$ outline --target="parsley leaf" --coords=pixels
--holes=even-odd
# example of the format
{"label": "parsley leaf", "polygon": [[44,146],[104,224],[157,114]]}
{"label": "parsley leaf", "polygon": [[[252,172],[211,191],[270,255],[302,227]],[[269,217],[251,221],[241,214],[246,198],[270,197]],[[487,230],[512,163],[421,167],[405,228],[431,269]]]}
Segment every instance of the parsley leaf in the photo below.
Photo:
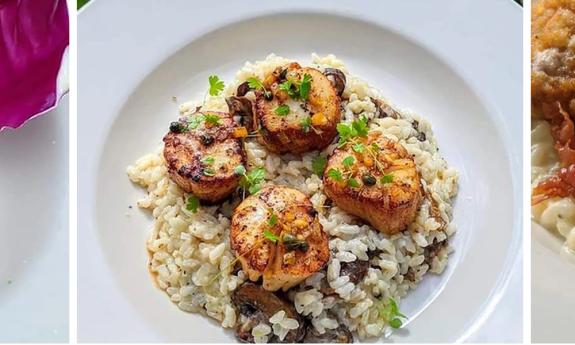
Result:
{"label": "parsley leaf", "polygon": [[289,114],[290,110],[289,106],[286,104],[285,104],[278,106],[275,110],[275,114],[276,114],[280,116],[285,116]]}
{"label": "parsley leaf", "polygon": [[327,157],[326,157],[322,155],[317,155],[319,156],[314,157],[312,161],[312,170],[318,177],[322,177],[324,173],[327,163]]}
{"label": "parsley leaf", "polygon": [[347,182],[348,186],[355,188],[361,187],[360,186],[360,185],[358,181],[354,178],[349,178]]}
{"label": "parsley leaf", "polygon": [[388,298],[388,300],[384,302],[382,300],[379,304],[378,309],[379,317],[381,318],[393,328],[397,329],[401,327],[403,323],[401,319],[408,319],[405,315],[400,312],[398,306],[396,302],[393,298]]}
{"label": "parsley leaf", "polygon": [[215,161],[214,157],[208,156],[204,158],[200,161],[205,165],[210,165],[214,164]]}
{"label": "parsley leaf", "polygon": [[246,173],[245,169],[242,165],[235,168],[234,172],[238,173],[243,171],[242,177],[239,184],[244,190],[248,190],[250,194],[255,194],[261,189],[261,185],[265,178],[265,168],[261,167],[256,168]]}
{"label": "parsley leaf", "polygon": [[354,163],[355,162],[355,158],[353,156],[349,156],[345,158],[344,158],[342,162],[343,166],[347,168],[351,167]]}
{"label": "parsley leaf", "polygon": [[223,81],[220,80],[218,76],[212,75],[213,76],[209,76],[208,81],[209,79],[209,94],[212,96],[217,96],[219,95],[221,91],[223,91],[225,85]]}
{"label": "parsley leaf", "polygon": [[391,183],[393,180],[393,174],[387,174],[383,176],[382,176],[380,180],[381,183],[384,184]]}
{"label": "parsley leaf", "polygon": [[203,114],[198,114],[188,119],[188,128],[191,129],[195,129],[203,122],[205,118]]}
{"label": "parsley leaf", "polygon": [[308,133],[311,127],[311,117],[309,116],[307,116],[300,121],[300,125],[302,126],[302,130],[304,133]]}
{"label": "parsley leaf", "polygon": [[304,74],[300,85],[299,86],[299,98],[306,100],[309,98],[309,93],[311,88],[311,84],[312,76],[308,74]]}
{"label": "parsley leaf", "polygon": [[371,148],[372,150],[377,152],[378,150],[379,152],[380,148],[378,144],[374,142],[374,143],[371,144]]}
{"label": "parsley leaf", "polygon": [[353,150],[358,153],[362,153],[364,151],[365,145],[362,143],[357,143],[352,146],[352,148]]}
{"label": "parsley leaf", "polygon": [[332,168],[328,170],[327,175],[329,177],[336,181],[340,182],[343,181],[343,176],[341,172]]}
{"label": "parsley leaf", "polygon": [[234,168],[234,173],[238,175],[244,175],[246,172],[246,170],[244,166],[243,165],[239,165]]}
{"label": "parsley leaf", "polygon": [[367,137],[368,133],[367,119],[365,116],[361,116],[358,120],[354,120],[352,123],[352,127],[354,131],[355,129],[356,136],[365,137]]}
{"label": "parsley leaf", "polygon": [[269,240],[274,243],[276,243],[279,239],[280,238],[273,233],[273,232],[268,229],[266,229],[263,234],[265,238]]}
{"label": "parsley leaf", "polygon": [[279,90],[285,91],[290,97],[294,98],[295,94],[293,90],[292,91],[293,82],[290,80],[286,80],[286,81],[280,84],[279,86]]}
{"label": "parsley leaf", "polygon": [[189,197],[188,197],[186,205],[186,209],[195,213],[197,212],[199,205],[199,200],[196,196],[192,195]]}
{"label": "parsley leaf", "polygon": [[204,117],[205,122],[214,125],[219,125],[221,120],[220,117],[214,114],[205,114]]}
{"label": "parsley leaf", "polygon": [[268,220],[268,225],[271,227],[275,226],[277,223],[277,216],[274,212],[273,214],[273,210],[272,209],[272,214]]}
{"label": "parsley leaf", "polygon": [[264,89],[264,86],[262,82],[256,77],[251,77],[247,79],[248,85],[250,88],[251,89]]}
{"label": "parsley leaf", "polygon": [[204,168],[203,171],[203,175],[208,176],[214,176],[215,174],[215,170],[211,168]]}
{"label": "parsley leaf", "polygon": [[336,126],[339,135],[339,139],[338,146],[341,147],[346,144],[349,139],[356,137],[367,137],[368,131],[367,118],[364,116],[362,116],[358,119],[354,120],[351,124],[340,123]]}

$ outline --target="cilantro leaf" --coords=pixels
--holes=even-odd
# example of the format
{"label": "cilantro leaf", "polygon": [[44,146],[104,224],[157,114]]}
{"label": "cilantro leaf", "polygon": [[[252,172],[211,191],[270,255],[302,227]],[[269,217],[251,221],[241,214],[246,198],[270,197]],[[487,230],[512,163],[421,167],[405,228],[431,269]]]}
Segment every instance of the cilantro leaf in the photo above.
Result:
{"label": "cilantro leaf", "polygon": [[388,323],[391,327],[396,329],[401,327],[403,323],[402,319],[407,319],[407,317],[400,312],[396,302],[393,298],[389,298],[385,301],[380,301],[378,306],[378,310],[379,316],[384,322]]}
{"label": "cilantro leaf", "polygon": [[352,148],[353,150],[358,153],[363,153],[365,147],[363,143],[357,143],[352,146]]}
{"label": "cilantro leaf", "polygon": [[311,127],[311,117],[309,116],[307,116],[300,121],[300,125],[302,126],[302,130],[304,133],[308,133]]}
{"label": "cilantro leaf", "polygon": [[343,176],[341,172],[332,168],[328,170],[327,175],[329,177],[336,181],[340,182],[343,181]]}
{"label": "cilantro leaf", "polygon": [[215,174],[215,170],[211,168],[204,168],[203,171],[203,175],[208,176],[214,176]]}
{"label": "cilantro leaf", "polygon": [[195,213],[197,212],[199,205],[199,200],[196,196],[192,195],[189,197],[188,197],[186,205],[186,209]]}
{"label": "cilantro leaf", "polygon": [[391,183],[393,180],[393,174],[385,174],[385,175],[381,177],[380,182],[383,184]]}
{"label": "cilantro leaf", "polygon": [[214,114],[205,114],[204,117],[205,122],[214,125],[219,125],[221,120],[220,117]]}
{"label": "cilantro leaf", "polygon": [[213,165],[215,161],[214,157],[208,156],[204,158],[200,161],[205,165]]}
{"label": "cilantro leaf", "polygon": [[268,225],[271,227],[275,226],[277,223],[277,219],[278,219],[276,214],[272,212],[272,214],[268,220]]}
{"label": "cilantro leaf", "polygon": [[353,121],[352,123],[352,127],[355,132],[355,136],[366,137],[367,137],[368,133],[367,118],[364,116],[362,116],[358,119]]}
{"label": "cilantro leaf", "polygon": [[264,89],[264,86],[262,82],[256,77],[251,77],[247,79],[248,85],[250,88],[251,89],[256,89],[254,90],[260,89]]}
{"label": "cilantro leaf", "polygon": [[280,116],[285,116],[289,114],[290,110],[289,106],[286,104],[285,104],[278,106],[275,110],[275,114],[276,114]]}
{"label": "cilantro leaf", "polygon": [[347,168],[351,167],[354,163],[355,162],[355,158],[353,156],[349,156],[345,158],[344,158],[342,162],[343,166]]}
{"label": "cilantro leaf", "polygon": [[223,81],[220,80],[218,76],[212,75],[213,76],[209,76],[208,81],[209,79],[209,94],[212,96],[217,96],[219,95],[221,91],[223,91],[225,85]]}
{"label": "cilantro leaf", "polygon": [[273,233],[273,232],[268,229],[266,229],[263,234],[265,238],[269,240],[274,243],[276,243],[279,239],[280,238]]}
{"label": "cilantro leaf", "polygon": [[234,168],[234,173],[238,175],[244,175],[246,172],[246,170],[244,166],[240,164]]}
{"label": "cilantro leaf", "polygon": [[[243,167],[244,172],[240,181],[240,185],[244,190],[248,190],[250,194],[255,194],[261,189],[261,185],[265,178],[265,169],[262,167],[258,167],[246,173]],[[237,173],[242,170],[239,165],[233,170]]]}
{"label": "cilantro leaf", "polygon": [[349,178],[347,182],[348,186],[355,188],[361,187],[360,186],[360,185],[358,181],[354,178]]}
{"label": "cilantro leaf", "polygon": [[306,100],[309,98],[309,93],[311,88],[311,84],[312,76],[308,74],[304,74],[300,85],[299,86],[299,98]]}
{"label": "cilantro leaf", "polygon": [[312,170],[318,177],[322,177],[324,173],[327,163],[327,157],[326,157],[322,155],[317,155],[319,156],[314,157],[312,161]]}
{"label": "cilantro leaf", "polygon": [[203,114],[199,114],[188,118],[188,128],[191,129],[195,129],[203,122],[205,118]]}

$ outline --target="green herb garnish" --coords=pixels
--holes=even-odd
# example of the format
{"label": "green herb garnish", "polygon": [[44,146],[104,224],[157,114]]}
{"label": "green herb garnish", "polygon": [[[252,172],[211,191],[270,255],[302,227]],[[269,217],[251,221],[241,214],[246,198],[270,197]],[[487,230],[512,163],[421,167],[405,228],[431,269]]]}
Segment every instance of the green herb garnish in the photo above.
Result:
{"label": "green herb garnish", "polygon": [[264,89],[264,84],[256,77],[251,77],[247,79],[248,85],[250,89],[254,89],[255,90],[260,89]]}
{"label": "green herb garnish", "polygon": [[267,229],[263,232],[264,237],[274,243],[276,243],[279,239],[279,237],[274,234],[271,230]]}
{"label": "green herb garnish", "polygon": [[407,319],[407,317],[399,311],[398,305],[394,299],[390,297],[385,302],[381,301],[378,306],[379,317],[393,328],[396,329],[401,327],[403,323],[402,319]]}
{"label": "green herb garnish", "polygon": [[322,177],[324,173],[325,169],[327,165],[327,157],[326,157],[322,155],[317,155],[319,156],[314,157],[312,161],[312,169],[313,173],[317,175],[318,177]]}
{"label": "green herb garnish", "polygon": [[220,80],[218,76],[212,75],[213,76],[209,76],[209,94],[212,96],[218,96],[225,86],[224,82]]}
{"label": "green herb garnish", "polygon": [[343,181],[343,176],[341,172],[332,168],[328,170],[327,175],[329,177],[336,181],[340,182]]}
{"label": "green herb garnish", "polygon": [[342,162],[343,166],[347,168],[351,167],[354,163],[355,162],[355,158],[353,156],[349,156],[345,158],[344,158]]}
{"label": "green herb garnish", "polygon": [[385,175],[381,177],[380,182],[383,184],[391,183],[393,180],[393,174],[385,174]]}
{"label": "green herb garnish", "polygon": [[188,129],[195,129],[203,122],[205,118],[203,114],[199,114],[188,118]]}
{"label": "green herb garnish", "polygon": [[311,117],[309,116],[307,116],[300,121],[300,125],[302,126],[302,130],[304,133],[308,133],[311,127]]}
{"label": "green herb garnish", "polygon": [[350,124],[340,123],[337,125],[337,129],[339,136],[339,147],[343,146],[351,139],[357,137],[367,137],[368,131],[367,122],[367,118],[363,116],[359,117],[361,118],[355,120]]}
{"label": "green herb garnish", "polygon": [[272,210],[272,214],[268,220],[268,225],[271,227],[275,226],[277,223],[277,215],[273,213],[273,211]]}
{"label": "green herb garnish", "polygon": [[213,125],[219,125],[221,120],[219,116],[212,114],[204,114],[204,119],[206,123],[209,123]]}
{"label": "green herb garnish", "polygon": [[209,156],[204,158],[200,161],[205,165],[213,165],[215,161],[214,157]]}
{"label": "green herb garnish", "polygon": [[203,171],[203,175],[210,177],[215,175],[215,170],[211,168],[204,168]]}
{"label": "green herb garnish", "polygon": [[193,212],[194,213],[196,213],[200,204],[199,201],[199,200],[196,196],[192,195],[188,197],[186,204],[186,209]]}
{"label": "green herb garnish", "polygon": [[356,188],[360,187],[360,183],[354,178],[349,178],[347,182],[348,186],[355,188]]}
{"label": "green herb garnish", "polygon": [[309,93],[311,88],[311,84],[312,76],[308,74],[304,74],[300,85],[299,86],[299,98],[303,100],[307,100],[309,97]]}
{"label": "green herb garnish", "polygon": [[352,148],[353,150],[358,153],[363,153],[365,147],[363,143],[357,143],[352,146]]}
{"label": "green herb garnish", "polygon": [[246,189],[250,194],[255,194],[261,189],[261,185],[265,178],[265,169],[262,167],[258,167],[246,173],[245,167],[242,165],[235,167],[234,172],[239,175],[243,175],[239,184],[245,192]]}
{"label": "green herb garnish", "polygon": [[289,114],[290,110],[289,106],[286,104],[285,104],[278,106],[275,110],[275,114],[276,114],[280,116],[285,116]]}

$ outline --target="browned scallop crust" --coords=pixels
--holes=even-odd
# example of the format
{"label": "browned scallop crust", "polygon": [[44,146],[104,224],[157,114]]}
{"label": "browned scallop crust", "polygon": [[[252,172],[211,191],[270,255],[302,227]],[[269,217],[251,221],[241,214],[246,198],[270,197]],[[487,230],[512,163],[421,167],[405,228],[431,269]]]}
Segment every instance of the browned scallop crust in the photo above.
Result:
{"label": "browned scallop crust", "polygon": [[[263,286],[266,290],[275,291],[281,288],[285,290],[298,284],[306,278],[323,268],[328,261],[330,256],[327,234],[323,230],[308,198],[301,192],[284,186],[272,185],[263,188],[259,193],[249,196],[236,208],[232,217],[230,235],[231,245],[250,280],[256,281],[263,276]],[[288,234],[306,242],[310,248],[306,251],[298,250],[289,250],[280,239]],[[263,232],[267,230],[272,231],[279,239],[275,243],[266,238]],[[269,221],[273,213],[277,218],[276,225],[270,225]]]}
{"label": "browned scallop crust", "polygon": [[[171,179],[185,191],[193,194],[206,203],[216,203],[226,198],[237,188],[240,178],[234,172],[235,167],[246,162],[246,159],[241,140],[233,137],[237,124],[229,114],[217,112],[204,112],[203,114],[210,114],[220,117],[219,125],[212,125],[201,122],[197,128],[184,131],[180,133],[170,132],[164,136],[164,155]],[[196,113],[179,120],[182,126],[187,126],[190,117],[203,115],[202,113]],[[205,159],[213,160],[213,164]]]}
{"label": "browned scallop crust", "polygon": [[[340,120],[340,99],[332,82],[318,69],[303,67],[296,63],[292,63],[287,66],[278,68],[264,79],[265,88],[273,93],[273,100],[266,100],[264,93],[260,90],[256,92],[256,99],[254,107],[255,125],[260,131],[259,141],[271,151],[277,153],[299,153],[324,148],[331,143],[337,134],[336,127]],[[285,91],[279,89],[279,85],[287,80],[300,81],[306,73],[312,77],[309,97],[307,101],[291,99]],[[322,113],[325,119],[322,124],[316,124],[306,132],[300,121],[305,117],[310,117],[317,113]],[[278,115],[275,111],[279,106],[285,104],[290,107],[290,114],[283,116]]]}
{"label": "browned scallop crust", "polygon": [[[396,142],[379,135],[379,133],[372,133],[363,142],[366,147],[375,143],[380,147],[376,151],[377,159],[382,165],[379,170],[375,163],[369,167],[365,165],[365,161],[374,158],[367,153],[359,154],[352,150],[350,145],[336,149],[328,161],[326,173],[332,168],[345,174],[343,182],[339,182],[325,174],[323,179],[324,185],[324,192],[343,210],[367,221],[376,229],[389,235],[395,234],[405,229],[414,220],[423,198],[423,190],[419,174],[413,159],[402,145]],[[344,167],[343,160],[349,156],[354,157],[354,164],[349,168]],[[354,178],[359,184],[358,188],[348,185],[348,177]],[[374,178],[376,182],[370,186],[366,184],[366,175]]]}

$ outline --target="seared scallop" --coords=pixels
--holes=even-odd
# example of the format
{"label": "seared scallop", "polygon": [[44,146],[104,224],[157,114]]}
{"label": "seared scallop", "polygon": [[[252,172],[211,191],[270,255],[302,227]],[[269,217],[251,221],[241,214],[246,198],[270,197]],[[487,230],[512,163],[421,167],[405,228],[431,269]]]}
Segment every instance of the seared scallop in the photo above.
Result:
{"label": "seared scallop", "polygon": [[234,168],[245,163],[245,156],[240,137],[245,128],[239,127],[229,114],[217,112],[198,112],[170,124],[170,131],[164,138],[164,155],[171,179],[185,191],[193,194],[201,200],[208,203],[216,203],[228,197],[237,187],[241,176],[234,173]]}
{"label": "seared scallop", "polygon": [[263,84],[265,88],[256,90],[256,98],[254,106],[255,129],[260,131],[259,141],[271,151],[278,153],[300,153],[312,150],[322,149],[331,143],[337,134],[336,127],[340,120],[340,92],[345,81],[343,73],[333,73],[333,68],[325,74],[314,68],[302,67],[296,63],[292,63],[286,66],[278,68],[264,79]]}
{"label": "seared scallop", "polygon": [[423,198],[423,191],[419,173],[413,159],[402,145],[375,132],[364,138],[354,138],[355,142],[346,144],[340,148],[336,149],[328,161],[323,179],[325,192],[339,208],[368,222],[375,228],[389,235],[397,233],[405,229],[414,219]]}
{"label": "seared scallop", "polygon": [[232,218],[230,236],[232,248],[250,280],[257,281],[262,277],[264,290],[275,291],[282,288],[284,291],[296,285],[325,266],[330,257],[327,234],[323,230],[318,220],[317,215],[308,198],[301,192],[284,186],[273,185],[264,187],[259,193],[247,197],[234,211]]}

